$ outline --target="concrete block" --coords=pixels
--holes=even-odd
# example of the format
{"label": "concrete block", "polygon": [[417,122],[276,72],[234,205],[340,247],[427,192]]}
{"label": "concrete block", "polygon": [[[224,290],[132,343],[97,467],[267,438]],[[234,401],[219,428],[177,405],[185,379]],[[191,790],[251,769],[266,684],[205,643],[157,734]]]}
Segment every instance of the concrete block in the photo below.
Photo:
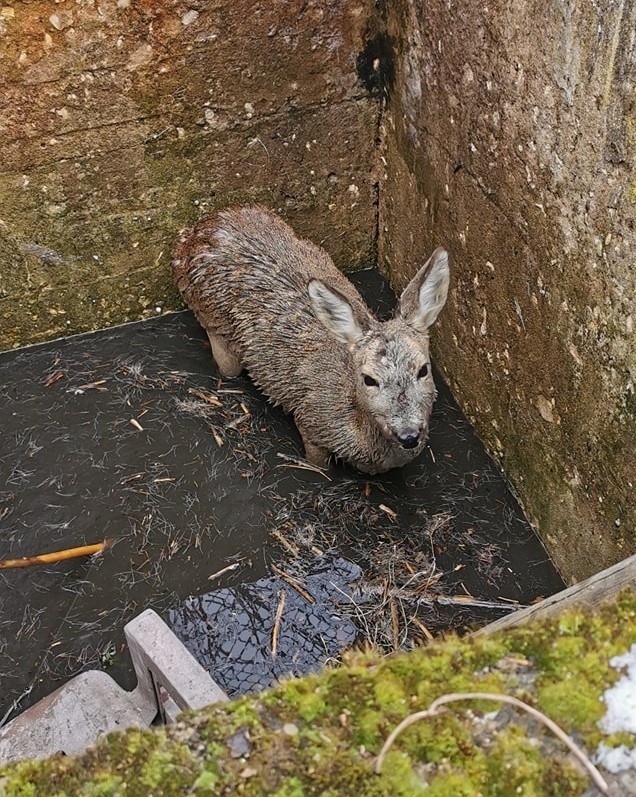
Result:
{"label": "concrete block", "polygon": [[24,712],[0,730],[0,763],[30,758],[45,758],[57,753],[78,754],[96,742],[101,735],[131,727],[148,727],[158,714],[166,722],[174,722],[180,711],[198,708],[229,699],[154,611],[147,610],[125,626],[125,633],[138,679],[138,687],[132,692],[125,691],[106,673],[94,670],[82,673]]}
{"label": "concrete block", "polygon": [[138,679],[138,688],[148,700],[154,699],[164,720],[171,720],[177,715],[172,705],[169,711],[163,709],[167,702],[163,693],[167,693],[178,709],[183,710],[193,709],[228,700],[227,696],[206,671],[194,658],[170,629],[153,610],[148,609],[126,625],[124,631]]}
{"label": "concrete block", "polygon": [[110,732],[131,727],[147,727],[157,714],[156,702],[140,691],[130,693],[119,687],[113,679],[104,672],[92,670],[80,674],[17,717],[0,730],[0,763],[28,758],[44,758],[62,752],[68,755],[77,754],[96,742],[99,737]]}

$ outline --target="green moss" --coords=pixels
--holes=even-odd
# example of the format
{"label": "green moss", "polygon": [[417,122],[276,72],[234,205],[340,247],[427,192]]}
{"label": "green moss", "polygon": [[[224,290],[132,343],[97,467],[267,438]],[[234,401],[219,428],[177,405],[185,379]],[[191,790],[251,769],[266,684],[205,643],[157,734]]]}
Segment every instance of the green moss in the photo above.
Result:
{"label": "green moss", "polygon": [[395,797],[414,797],[422,794],[423,781],[413,768],[411,760],[404,754],[397,753],[392,755],[386,766],[386,773],[382,779],[383,782],[378,782],[370,784],[372,788],[377,787],[377,794],[397,795]]}
{"label": "green moss", "polygon": [[528,738],[522,729],[511,724],[504,733],[500,734],[492,748],[487,764],[488,777],[493,783],[493,795],[500,797],[516,794],[526,797],[537,797],[545,792],[543,756],[541,749]]}
{"label": "green moss", "polygon": [[84,784],[78,797],[116,797],[120,792],[122,784],[122,779],[118,776],[113,775],[109,773],[102,773],[95,778],[94,782]]}
{"label": "green moss", "polygon": [[200,774],[192,785],[193,793],[203,795],[216,793],[216,787],[219,782],[219,778],[217,774],[208,770],[205,770]]}
{"label": "green moss", "polygon": [[137,780],[140,787],[147,789],[149,793],[159,788],[176,793],[179,789],[184,774],[190,770],[194,770],[194,760],[185,746],[177,747],[172,746],[168,749],[159,749],[152,752],[146,759],[140,769]]}
{"label": "green moss", "polygon": [[427,797],[448,797],[448,795],[453,795],[453,797],[480,797],[483,793],[480,786],[476,785],[470,774],[453,772],[440,774],[426,791]]}
{"label": "green moss", "polygon": [[29,781],[19,782],[20,781],[11,782],[6,786],[2,786],[0,780],[0,792],[3,796],[10,797],[37,797],[36,786]]}
{"label": "green moss", "polygon": [[[454,690],[493,691],[516,694],[539,707],[593,750],[600,740],[620,744],[620,736],[603,737],[596,723],[602,713],[601,694],[619,677],[608,661],[636,641],[636,596],[624,595],[616,604],[604,607],[597,616],[574,612],[556,622],[546,622],[506,632],[495,639],[446,639],[410,654],[383,659],[357,654],[348,657],[349,665],[300,681],[285,682],[269,692],[187,715],[181,724],[156,731],[133,730],[109,737],[79,759],[62,758],[12,765],[0,770],[0,797],[92,797],[184,794],[307,795],[378,797],[416,794],[503,797],[510,795],[572,797],[582,794],[588,782],[570,763],[560,742],[537,725],[519,719],[480,737],[481,724],[473,716],[493,711],[495,704],[471,701],[449,704],[445,713],[416,722],[399,737],[388,756],[381,776],[374,775],[373,764],[383,742],[399,721],[412,712],[429,706],[434,698]],[[229,741],[239,729],[249,735],[250,751],[248,758],[232,758]]]}
{"label": "green moss", "polygon": [[278,789],[274,793],[274,797],[304,797],[305,793],[302,783],[298,778],[292,777],[285,781],[285,783]]}
{"label": "green moss", "polygon": [[598,693],[592,694],[580,691],[580,681],[576,679],[559,682],[552,682],[540,688],[538,694],[538,702],[544,712],[568,731],[578,727],[587,726],[597,721],[602,717],[604,710]]}
{"label": "green moss", "polygon": [[382,738],[386,733],[387,724],[385,718],[373,708],[365,708],[357,712],[354,721],[354,742],[358,745],[362,745],[367,748],[372,749],[380,744]]}
{"label": "green moss", "polygon": [[[291,681],[288,686],[286,697],[287,704],[304,720],[308,723],[310,723],[319,717],[324,715],[327,710],[327,706],[324,699],[322,688],[316,684],[316,680],[311,678],[295,681]],[[267,703],[267,697],[265,697],[263,702]]]}
{"label": "green moss", "polygon": [[388,673],[385,677],[378,679],[373,686],[374,704],[378,710],[388,715],[402,715],[407,704],[407,699],[402,684],[397,678],[392,678]]}

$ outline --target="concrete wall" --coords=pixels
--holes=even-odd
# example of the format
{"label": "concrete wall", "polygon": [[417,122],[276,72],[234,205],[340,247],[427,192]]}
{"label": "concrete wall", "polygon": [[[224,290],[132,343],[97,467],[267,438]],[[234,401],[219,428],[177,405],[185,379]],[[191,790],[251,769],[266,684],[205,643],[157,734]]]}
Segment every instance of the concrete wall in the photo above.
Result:
{"label": "concrete wall", "polygon": [[634,230],[636,219],[634,69],[635,0],[503,2],[390,0],[291,0],[285,3],[215,0],[33,0],[1,6],[0,28],[0,348],[151,315],[180,305],[169,278],[170,252],[177,230],[214,206],[256,200],[282,212],[302,234],[322,243],[342,267],[354,267],[379,257],[399,289],[436,244],[445,244],[454,255],[454,284],[434,347],[439,364],[488,445],[498,456],[566,576],[581,577],[635,550],[636,380]]}
{"label": "concrete wall", "polygon": [[170,251],[178,229],[214,206],[257,200],[279,210],[302,233],[322,243],[342,267],[355,267],[375,258],[376,180],[372,167],[377,127],[377,102],[374,96],[374,14],[372,0],[290,0],[283,4],[252,0],[70,0],[15,2],[6,1],[0,13],[0,348],[121,322],[179,306],[169,278]]}
{"label": "concrete wall", "polygon": [[636,133],[635,50],[636,4],[631,0],[503,2],[395,0],[389,7],[387,29],[394,48],[394,88],[382,123],[386,172],[381,191],[380,256],[400,287],[434,245],[443,244],[454,254],[454,283],[434,348],[439,364],[488,445],[499,457],[565,576],[582,577],[636,550],[636,419],[635,262],[636,186],[634,168]]}

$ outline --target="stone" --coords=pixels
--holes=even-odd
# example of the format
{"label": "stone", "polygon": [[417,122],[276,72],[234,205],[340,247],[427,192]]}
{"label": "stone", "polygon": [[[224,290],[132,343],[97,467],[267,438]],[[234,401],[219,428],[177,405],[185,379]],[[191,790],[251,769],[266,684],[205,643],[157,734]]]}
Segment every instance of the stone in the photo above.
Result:
{"label": "stone", "polygon": [[141,695],[127,692],[117,685],[111,677],[104,672],[93,670],[82,673],[17,717],[0,730],[0,762],[4,763],[25,758],[36,759],[45,758],[58,753],[73,755],[82,752],[105,734],[131,727],[147,727],[157,713],[155,700],[146,701]]}

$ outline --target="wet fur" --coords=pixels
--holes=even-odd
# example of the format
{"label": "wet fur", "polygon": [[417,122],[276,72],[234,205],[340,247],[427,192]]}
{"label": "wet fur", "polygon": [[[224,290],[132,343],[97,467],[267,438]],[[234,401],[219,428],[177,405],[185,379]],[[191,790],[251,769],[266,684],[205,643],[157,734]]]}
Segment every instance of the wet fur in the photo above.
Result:
{"label": "wet fur", "polygon": [[[403,465],[415,458],[424,447],[435,390],[430,372],[427,321],[423,324],[418,299],[426,265],[401,295],[401,314],[383,324],[375,319],[352,284],[340,273],[324,250],[300,238],[278,217],[261,207],[247,207],[215,213],[181,234],[174,253],[173,274],[179,289],[210,337],[217,364],[223,374],[237,373],[243,366],[267,396],[292,414],[303,438],[308,459],[323,466],[331,453],[370,475]],[[326,295],[326,304],[338,314],[351,315],[351,323],[336,317],[330,330],[317,301],[310,298],[309,284]],[[405,449],[398,443],[394,432],[410,424],[421,429],[421,439],[415,448]],[[448,283],[448,267],[445,278],[438,267],[435,318],[445,300]],[[370,389],[363,383],[363,373],[377,380],[381,387]],[[428,363],[428,376],[418,379],[418,371]]]}

